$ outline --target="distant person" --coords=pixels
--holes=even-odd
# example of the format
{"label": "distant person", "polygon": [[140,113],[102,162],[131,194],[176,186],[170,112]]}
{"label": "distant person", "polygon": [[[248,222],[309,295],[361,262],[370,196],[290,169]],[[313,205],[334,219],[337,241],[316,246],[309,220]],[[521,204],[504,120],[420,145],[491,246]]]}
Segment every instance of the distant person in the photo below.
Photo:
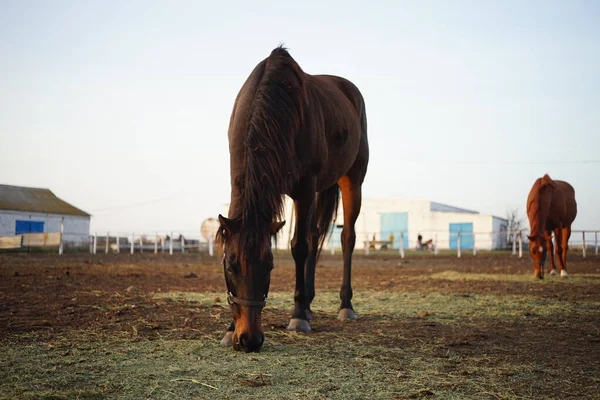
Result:
{"label": "distant person", "polygon": [[419,232],[417,240],[417,248],[418,250],[422,250],[422,239],[423,239],[421,234]]}
{"label": "distant person", "polygon": [[389,242],[389,247],[390,249],[393,248],[394,240],[394,234],[392,233],[391,232],[388,238]]}

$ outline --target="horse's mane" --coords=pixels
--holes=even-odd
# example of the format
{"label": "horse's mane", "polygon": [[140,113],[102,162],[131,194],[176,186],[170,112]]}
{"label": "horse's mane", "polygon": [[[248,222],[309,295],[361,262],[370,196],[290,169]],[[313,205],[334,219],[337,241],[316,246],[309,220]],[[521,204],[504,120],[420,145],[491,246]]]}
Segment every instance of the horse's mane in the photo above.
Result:
{"label": "horse's mane", "polygon": [[231,218],[240,222],[240,234],[234,250],[239,257],[246,257],[249,249],[259,249],[260,254],[256,254],[261,260],[266,255],[269,226],[275,219],[282,218],[284,210],[283,194],[289,191],[294,183],[298,181],[300,167],[295,148],[296,134],[302,125],[306,94],[304,73],[284,47],[280,46],[273,50],[267,59],[264,72],[250,105],[251,109],[245,141],[245,174],[242,187],[241,202],[236,209],[236,215],[230,215]]}
{"label": "horse's mane", "polygon": [[541,178],[537,179],[533,186],[528,199],[527,212],[530,217],[531,223],[531,230],[530,235],[535,236],[540,235],[539,229],[543,222],[541,220],[547,216],[542,215],[544,211],[549,205],[544,203],[544,201],[549,201],[550,197],[546,195],[547,191],[556,187],[556,183],[550,178],[548,174],[546,174]]}

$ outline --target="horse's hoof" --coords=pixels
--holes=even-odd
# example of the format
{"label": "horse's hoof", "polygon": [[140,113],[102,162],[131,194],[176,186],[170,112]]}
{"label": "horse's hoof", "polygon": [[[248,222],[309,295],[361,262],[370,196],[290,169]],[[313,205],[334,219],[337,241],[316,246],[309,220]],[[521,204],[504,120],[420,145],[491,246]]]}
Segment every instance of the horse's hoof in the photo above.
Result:
{"label": "horse's hoof", "polygon": [[350,308],[344,308],[340,310],[338,314],[338,319],[341,320],[355,320],[358,318],[355,312]]}
{"label": "horse's hoof", "polygon": [[227,331],[220,343],[221,346],[232,346],[233,343],[232,338],[234,332],[232,331]]}
{"label": "horse's hoof", "polygon": [[310,332],[311,328],[309,322],[306,320],[298,318],[291,318],[289,324],[287,328],[287,330],[291,331],[304,332]]}
{"label": "horse's hoof", "polygon": [[568,275],[566,270],[561,270],[560,276],[562,277],[560,278],[568,278]]}
{"label": "horse's hoof", "polygon": [[555,276],[556,274],[556,270],[554,269],[550,271],[550,275],[551,275]]}

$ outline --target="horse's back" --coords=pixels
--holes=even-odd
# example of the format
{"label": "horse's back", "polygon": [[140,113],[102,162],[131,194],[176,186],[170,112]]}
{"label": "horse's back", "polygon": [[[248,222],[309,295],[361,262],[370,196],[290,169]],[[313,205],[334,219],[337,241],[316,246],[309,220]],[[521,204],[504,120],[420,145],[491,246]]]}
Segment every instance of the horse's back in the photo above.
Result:
{"label": "horse's back", "polygon": [[311,132],[310,136],[319,143],[320,152],[313,153],[313,157],[319,157],[319,171],[315,171],[318,177],[317,184],[319,191],[324,190],[337,182],[340,178],[349,173],[353,174],[357,181],[362,181],[366,172],[369,154],[365,105],[363,97],[358,88],[350,81],[342,77],[331,75],[308,75],[308,92],[310,97],[311,111],[311,121],[307,127]]}
{"label": "horse's back", "polygon": [[559,203],[557,206],[564,212],[564,223],[571,224],[574,220],[577,214],[577,204],[575,198],[575,191],[572,185],[565,181],[555,180],[556,186],[554,195],[556,199]]}

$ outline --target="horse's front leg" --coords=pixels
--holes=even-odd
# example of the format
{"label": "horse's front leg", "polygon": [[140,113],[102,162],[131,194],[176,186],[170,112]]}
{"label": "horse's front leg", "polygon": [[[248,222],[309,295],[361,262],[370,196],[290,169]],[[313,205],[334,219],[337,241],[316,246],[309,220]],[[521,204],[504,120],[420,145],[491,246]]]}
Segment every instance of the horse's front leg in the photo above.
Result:
{"label": "horse's front leg", "polygon": [[220,343],[220,345],[225,346],[232,346],[233,344],[232,338],[235,330],[235,326],[233,321],[231,323],[224,336]]}
{"label": "horse's front leg", "polygon": [[295,305],[293,314],[287,329],[296,331],[307,332],[311,330],[308,320],[307,308],[308,304],[307,286],[305,280],[305,267],[307,259],[309,255],[309,245],[308,240],[309,228],[312,218],[314,199],[314,190],[311,186],[308,190],[305,189],[294,201],[297,219],[294,236],[291,245],[292,254],[295,262],[296,270],[296,284],[294,298]]}

